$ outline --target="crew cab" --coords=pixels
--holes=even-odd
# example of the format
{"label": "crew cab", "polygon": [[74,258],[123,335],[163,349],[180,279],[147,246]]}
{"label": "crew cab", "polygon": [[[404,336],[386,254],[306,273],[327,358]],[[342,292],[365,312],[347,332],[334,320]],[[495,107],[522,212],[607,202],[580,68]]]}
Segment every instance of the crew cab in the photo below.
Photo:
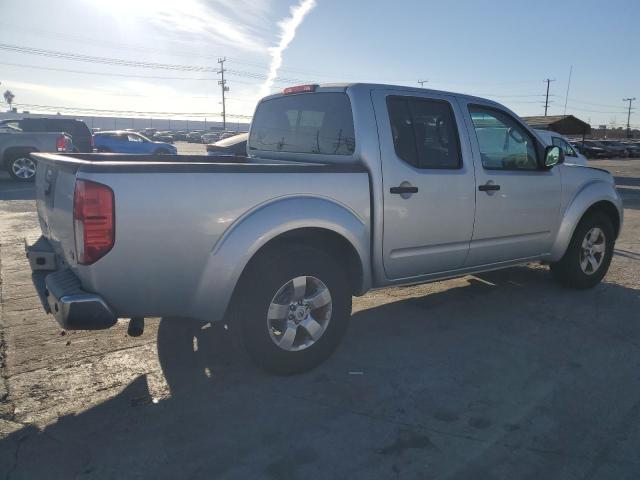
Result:
{"label": "crew cab", "polygon": [[334,84],[293,86],[259,101],[250,129],[246,158],[225,156],[158,157],[38,154],[37,205],[43,236],[27,252],[33,269],[46,271],[46,304],[65,329],[109,328],[121,317],[139,325],[144,317],[193,318],[205,322],[224,322],[259,366],[274,373],[294,373],[311,369],[329,356],[346,333],[353,298],[374,288],[434,281],[531,262],[547,263],[560,284],[575,288],[591,288],[605,277],[623,220],[623,207],[610,173],[600,169],[564,164],[564,151],[555,145],[545,145],[517,115],[498,103],[481,98],[426,89],[372,84]]}

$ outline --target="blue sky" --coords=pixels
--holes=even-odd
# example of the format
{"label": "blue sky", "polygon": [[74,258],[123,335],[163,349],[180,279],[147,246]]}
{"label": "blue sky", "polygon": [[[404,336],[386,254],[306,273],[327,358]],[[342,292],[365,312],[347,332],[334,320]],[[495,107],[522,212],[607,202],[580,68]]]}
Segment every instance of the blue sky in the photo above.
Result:
{"label": "blue sky", "polygon": [[[427,78],[429,88],[457,91],[490,97],[503,103],[522,115],[542,114],[546,78],[553,78],[550,114],[563,114],[570,65],[574,66],[567,111],[595,124],[626,125],[624,97],[640,97],[640,1],[481,1],[460,0],[455,2],[404,0],[390,1],[330,0],[55,0],[3,0],[0,22],[0,44],[116,59],[215,68],[217,56],[227,56],[229,90],[227,112],[249,116],[260,93],[281,89],[290,81],[366,81],[412,85]],[[220,112],[220,92],[215,73],[154,68],[128,67],[0,50],[0,83],[14,92],[18,109],[46,110],[46,106],[64,107],[66,112],[82,109],[116,110],[142,112],[172,112],[181,117]],[[274,49],[280,42],[282,63],[273,86],[265,80],[274,64]],[[306,2],[306,9],[292,25],[292,7]],[[632,118],[633,125],[640,125],[640,110]]]}

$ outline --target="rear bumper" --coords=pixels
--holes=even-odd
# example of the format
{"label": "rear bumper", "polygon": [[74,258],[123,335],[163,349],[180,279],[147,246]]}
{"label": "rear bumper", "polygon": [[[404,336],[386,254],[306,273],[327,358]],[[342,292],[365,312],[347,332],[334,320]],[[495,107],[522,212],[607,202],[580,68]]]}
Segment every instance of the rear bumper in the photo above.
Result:
{"label": "rear bumper", "polygon": [[94,330],[110,328],[117,322],[117,318],[103,298],[98,295],[82,290],[78,279],[70,269],[63,269],[50,274],[45,277],[45,289],[44,293],[50,312],[64,329],[71,330]]}
{"label": "rear bumper", "polygon": [[[30,261],[32,269],[32,279],[46,311],[54,316],[61,327],[67,330],[95,330],[111,328],[117,321],[117,317],[102,297],[96,294],[83,290],[80,281],[70,269],[66,268],[53,271],[57,263],[50,245],[45,238],[41,237],[33,246],[27,246],[27,255]],[[37,260],[44,258],[47,268],[43,268],[43,263]]]}

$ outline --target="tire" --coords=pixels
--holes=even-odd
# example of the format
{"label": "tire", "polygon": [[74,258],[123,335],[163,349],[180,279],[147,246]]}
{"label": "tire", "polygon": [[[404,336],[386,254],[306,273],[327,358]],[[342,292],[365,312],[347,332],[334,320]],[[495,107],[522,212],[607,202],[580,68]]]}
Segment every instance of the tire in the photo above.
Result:
{"label": "tire", "polygon": [[12,179],[21,182],[34,182],[36,175],[36,161],[30,158],[29,152],[18,152],[9,154],[6,163],[7,169]]}
{"label": "tire", "polygon": [[[596,286],[605,276],[610,265],[613,253],[615,238],[614,229],[610,218],[602,212],[596,212],[583,218],[576,228],[564,256],[557,262],[551,264],[551,271],[555,279],[565,287],[579,289],[587,289]],[[589,256],[583,245],[592,250],[593,261],[589,261]],[[599,231],[603,237],[603,247],[599,239]],[[593,240],[593,245],[589,246],[589,240]],[[593,267],[597,262],[597,268]],[[589,233],[590,239],[586,238]]]}
{"label": "tire", "polygon": [[[346,332],[351,313],[352,299],[346,272],[334,258],[325,252],[316,248],[299,245],[289,245],[263,254],[251,264],[239,283],[234,296],[234,316],[230,328],[257,366],[271,373],[288,375],[305,372],[314,368],[328,358],[338,346]],[[308,301],[314,297],[318,308],[312,307]],[[294,301],[300,297],[301,305]]]}

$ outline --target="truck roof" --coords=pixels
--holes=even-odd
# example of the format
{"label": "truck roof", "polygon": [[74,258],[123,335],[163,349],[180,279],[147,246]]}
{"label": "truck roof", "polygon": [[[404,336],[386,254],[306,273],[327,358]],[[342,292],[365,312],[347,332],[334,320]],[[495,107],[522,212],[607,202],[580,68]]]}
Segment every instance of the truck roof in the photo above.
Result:
{"label": "truck roof", "polygon": [[[497,102],[481,97],[465,94],[447,91],[402,85],[384,84],[377,83],[347,82],[341,83],[329,83],[309,84],[316,86],[315,92],[322,91],[326,92],[335,91],[357,91],[361,90],[367,92],[373,90],[395,90],[420,93],[432,93],[453,96],[473,101],[481,101],[485,103],[491,103],[504,107]],[[263,98],[261,101],[268,99],[281,97],[285,94],[282,91]]]}

